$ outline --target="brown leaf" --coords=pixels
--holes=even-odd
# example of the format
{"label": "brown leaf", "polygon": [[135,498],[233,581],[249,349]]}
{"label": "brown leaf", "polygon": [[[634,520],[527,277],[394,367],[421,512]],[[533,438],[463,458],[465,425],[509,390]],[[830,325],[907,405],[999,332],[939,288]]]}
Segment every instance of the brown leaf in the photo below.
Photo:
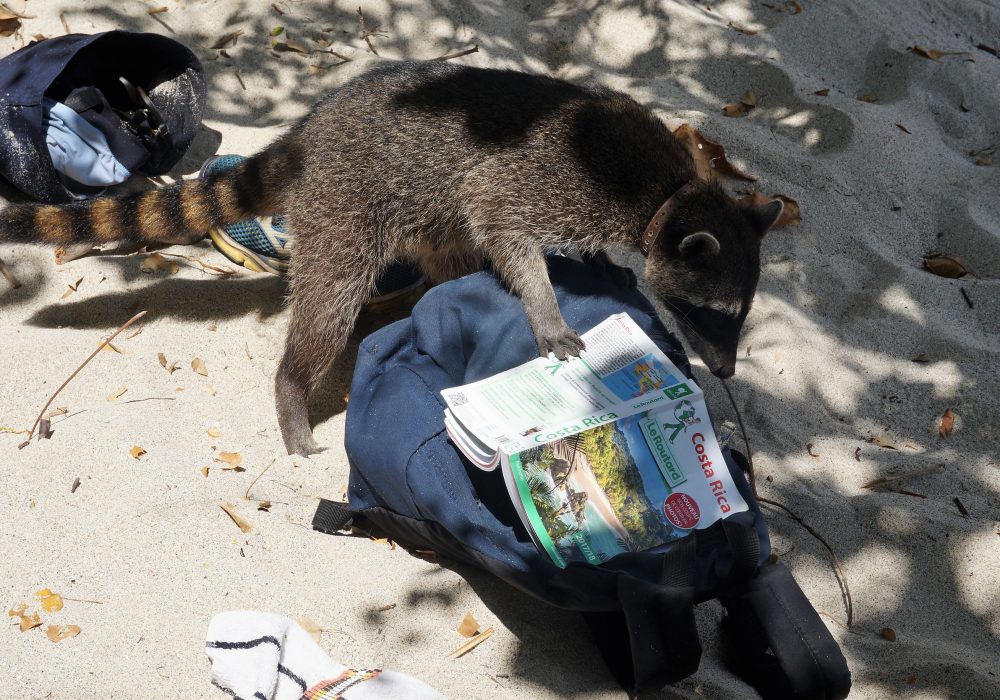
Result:
{"label": "brown leaf", "polygon": [[733,177],[754,182],[757,178],[740,170],[726,159],[725,150],[721,144],[711,141],[697,130],[686,123],[679,126],[673,133],[686,146],[694,160],[698,177],[706,181],[715,179],[719,175]]}
{"label": "brown leaf", "polygon": [[76,281],[75,284],[68,285],[68,289],[61,297],[61,299],[65,299],[78,290],[79,285],[85,280],[82,276],[81,278]]}
{"label": "brown leaf", "polygon": [[965,52],[946,52],[930,49],[925,49],[923,46],[915,45],[909,48],[910,51],[922,57],[930,59],[935,61],[944,56],[955,55],[959,55]]}
{"label": "brown leaf", "polygon": [[57,643],[65,639],[77,636],[81,632],[81,628],[76,625],[49,625],[46,630],[46,636],[53,642]]}
{"label": "brown leaf", "polygon": [[393,609],[397,607],[397,603],[391,603],[380,606],[377,610],[381,613],[386,612]]}
{"label": "brown leaf", "polygon": [[206,479],[209,475],[210,470],[209,466],[204,466],[200,471]]}
{"label": "brown leaf", "polygon": [[38,434],[40,439],[50,439],[52,434],[50,418],[44,418],[39,421],[38,430]]}
{"label": "brown leaf", "polygon": [[42,624],[40,617],[38,613],[26,614],[27,604],[23,603],[18,606],[8,611],[8,617],[20,617],[19,629],[22,632],[29,630]]}
{"label": "brown leaf", "polygon": [[458,633],[464,637],[470,638],[477,634],[481,626],[468,611],[457,628]]}
{"label": "brown leaf", "polygon": [[250,523],[238,515],[232,505],[225,503],[219,503],[220,507],[244,533],[248,533],[253,529]]}
{"label": "brown leaf", "polygon": [[747,36],[756,36],[758,33],[758,31],[739,26],[734,24],[730,21],[727,25],[734,30]]}
{"label": "brown leaf", "polygon": [[270,512],[270,508],[272,507],[272,503],[268,500],[258,502],[257,510],[264,512]]}
{"label": "brown leaf", "polygon": [[857,462],[861,462],[861,448],[857,446],[854,455],[854,457]]}
{"label": "brown leaf", "polygon": [[923,258],[923,263],[925,268],[932,273],[936,275],[948,278],[960,278],[967,274],[967,270],[961,262],[955,258],[935,252],[927,253]]}
{"label": "brown leaf", "polygon": [[878,434],[876,435],[869,435],[868,441],[876,445],[881,448],[897,450],[898,448],[896,444],[888,434]]}
{"label": "brown leaf", "polygon": [[911,359],[911,362],[918,363],[927,363],[930,361],[926,353],[921,353]]}
{"label": "brown leaf", "polygon": [[233,467],[240,466],[242,459],[242,455],[237,452],[220,452],[216,460],[228,464]]}
{"label": "brown leaf", "polygon": [[169,364],[165,354],[161,352],[157,354],[157,358],[162,367],[170,374],[174,372],[179,368],[179,364],[176,362],[170,362]]}
{"label": "brown leaf", "polygon": [[807,453],[811,456],[815,458],[820,457],[820,454],[813,451],[814,446],[813,443],[808,443],[806,446]]}
{"label": "brown leaf", "polygon": [[878,97],[870,93],[866,93],[861,95],[858,99],[861,101],[868,103],[873,103],[877,102]]}
{"label": "brown leaf", "polygon": [[11,18],[0,20],[0,37],[8,37],[12,35],[21,28],[21,23],[19,19],[15,17]]}
{"label": "brown leaf", "polygon": [[315,642],[319,643],[321,638],[322,628],[316,623],[306,616],[298,617],[296,621],[312,638]]}
{"label": "brown leaf", "polygon": [[752,108],[740,102],[736,103],[725,104],[722,110],[724,116],[733,118],[740,117],[747,115]]}
{"label": "brown leaf", "polygon": [[911,134],[913,132],[911,132],[904,126],[902,124],[896,123],[895,126],[905,133],[907,134]]}
{"label": "brown leaf", "polygon": [[42,609],[46,612],[59,612],[63,607],[63,598],[58,594],[47,589],[41,589],[34,594],[41,601]]}
{"label": "brown leaf", "polygon": [[295,40],[286,32],[285,35],[286,41],[280,41],[273,38],[271,45],[272,49],[278,52],[293,52],[305,55],[311,54],[312,50],[306,46]]}
{"label": "brown leaf", "polygon": [[980,166],[992,166],[993,162],[992,158],[983,157],[981,158],[977,158],[974,162],[975,165]]}
{"label": "brown leaf", "polygon": [[942,438],[946,438],[950,436],[954,427],[955,418],[954,414],[950,408],[948,408],[941,417],[939,427],[939,436]]}
{"label": "brown leaf", "polygon": [[148,15],[155,15],[167,12],[169,8],[165,6],[159,6],[161,7],[156,7],[148,9],[147,12]]}
{"label": "brown leaf", "polygon": [[143,455],[147,454],[146,450],[140,446],[135,445],[130,449],[130,453],[133,458],[137,460]]}
{"label": "brown leaf", "polygon": [[121,397],[121,396],[128,391],[128,386],[123,385],[114,392],[106,397],[108,401],[114,401]]}
{"label": "brown leaf", "polygon": [[193,371],[202,376],[208,376],[208,372],[207,367],[204,361],[199,358],[195,357],[191,363],[191,367]]}
{"label": "brown leaf", "polygon": [[798,14],[802,12],[802,7],[797,0],[786,0],[786,4],[792,11],[792,15]]}
{"label": "brown leaf", "polygon": [[740,99],[740,103],[745,105],[750,108],[757,107],[757,99],[755,95],[751,90],[747,90],[744,94]]}
{"label": "brown leaf", "polygon": [[210,46],[210,50],[216,50],[223,49],[230,45],[230,44],[235,45],[238,39],[244,32],[244,30],[240,29],[224,35],[217,40],[214,44]]}
{"label": "brown leaf", "polygon": [[456,659],[459,658],[472,650],[491,636],[494,632],[494,627],[489,627],[467,641],[454,650],[449,656]]}
{"label": "brown leaf", "polygon": [[151,273],[162,270],[175,275],[179,270],[179,264],[173,260],[169,260],[163,255],[159,253],[153,253],[146,256],[140,264],[140,271],[144,273]]}
{"label": "brown leaf", "polygon": [[891,642],[895,642],[897,637],[894,629],[890,627],[885,627],[880,630],[880,635],[885,639]]}
{"label": "brown leaf", "polygon": [[816,96],[820,96],[825,97],[829,95],[830,89],[828,88],[823,88],[821,89],[813,92],[812,94]]}
{"label": "brown leaf", "polygon": [[217,438],[221,436],[221,431],[217,428],[213,427],[208,430],[207,433],[211,438]]}

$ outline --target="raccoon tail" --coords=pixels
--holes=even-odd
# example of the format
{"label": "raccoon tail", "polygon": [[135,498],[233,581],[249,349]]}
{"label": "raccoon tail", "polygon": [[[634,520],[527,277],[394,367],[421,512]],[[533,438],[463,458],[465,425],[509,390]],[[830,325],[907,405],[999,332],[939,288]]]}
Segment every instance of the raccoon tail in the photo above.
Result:
{"label": "raccoon tail", "polygon": [[279,212],[284,189],[298,174],[302,161],[300,149],[293,139],[285,138],[234,167],[207,178],[186,180],[165,187],[119,197],[111,196],[59,205],[31,204],[10,205],[0,211],[0,241],[22,242],[58,246],[86,243],[97,244],[122,240],[135,240],[145,242],[168,242],[256,216],[274,214]]}

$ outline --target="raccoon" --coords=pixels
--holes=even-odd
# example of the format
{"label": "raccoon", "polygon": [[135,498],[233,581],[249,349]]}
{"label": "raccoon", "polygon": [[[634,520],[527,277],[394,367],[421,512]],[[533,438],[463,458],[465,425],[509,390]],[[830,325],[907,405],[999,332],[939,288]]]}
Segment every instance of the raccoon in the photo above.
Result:
{"label": "raccoon", "polygon": [[343,349],[357,317],[381,271],[398,258],[416,262],[432,284],[482,269],[485,262],[522,301],[540,354],[562,358],[580,353],[583,343],[562,317],[545,268],[544,250],[574,246],[586,255],[609,263],[608,248],[641,248],[646,256],[645,277],[656,298],[674,314],[685,337],[715,376],[734,374],[737,340],[758,283],[760,239],[781,213],[780,201],[760,206],[741,205],[716,184],[698,181],[689,151],[653,113],[623,93],[600,87],[584,87],[546,76],[433,62],[401,62],[377,67],[348,82],[319,101],[297,126],[239,166],[203,180],[188,180],[150,192],[59,205],[12,205],[0,211],[0,239],[63,246],[130,239],[147,242],[186,242],[211,228],[252,217],[284,213],[297,242],[290,269],[290,325],[275,383],[277,417],[287,452],[307,455],[320,451],[311,431],[306,403],[320,376]]}

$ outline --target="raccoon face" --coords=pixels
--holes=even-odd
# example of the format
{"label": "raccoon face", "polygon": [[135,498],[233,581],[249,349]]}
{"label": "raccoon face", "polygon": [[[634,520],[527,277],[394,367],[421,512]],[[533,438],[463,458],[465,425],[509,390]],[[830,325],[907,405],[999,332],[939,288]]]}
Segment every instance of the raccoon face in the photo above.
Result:
{"label": "raccoon face", "polygon": [[734,374],[739,335],[752,303],[760,272],[759,254],[762,237],[781,214],[782,204],[777,200],[758,207],[738,204],[718,186],[705,184],[687,193],[677,202],[649,254],[646,266],[646,280],[658,299],[677,319],[682,333],[713,374],[726,379]]}

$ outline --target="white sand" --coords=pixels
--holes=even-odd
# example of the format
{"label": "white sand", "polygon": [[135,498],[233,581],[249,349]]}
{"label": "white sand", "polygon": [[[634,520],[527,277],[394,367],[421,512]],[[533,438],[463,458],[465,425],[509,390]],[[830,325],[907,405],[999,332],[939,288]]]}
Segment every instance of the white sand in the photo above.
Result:
{"label": "white sand", "polygon": [[[762,494],[792,506],[826,537],[844,563],[854,600],[854,627],[847,631],[840,589],[823,546],[780,512],[768,510],[775,546],[842,645],[855,678],[854,697],[999,697],[1000,688],[1000,478],[998,466],[1000,311],[1000,170],[974,164],[969,152],[1000,143],[1000,59],[972,47],[969,40],[1000,46],[1000,10],[978,2],[808,2],[797,16],[748,1],[636,3],[363,1],[366,16],[389,33],[374,40],[387,56],[431,57],[478,43],[481,52],[461,60],[473,65],[512,66],[620,87],[657,109],[670,124],[692,121],[760,177],[759,189],[793,196],[803,205],[803,224],[767,235],[761,283],[733,384],[752,435]],[[49,250],[0,244],[0,254],[26,284],[1,294],[0,426],[27,427],[46,398],[102,337],[140,308],[150,310],[140,335],[116,342],[122,354],[102,353],[54,403],[70,408],[50,439],[17,451],[18,435],[0,435],[0,605],[14,606],[45,586],[75,600],[49,619],[81,626],[80,636],[54,645],[39,630],[3,632],[1,697],[225,697],[210,686],[203,636],[212,613],[240,607],[310,617],[325,629],[321,644],[339,661],[412,672],[454,698],[622,697],[576,617],[523,598],[490,578],[458,574],[363,539],[325,536],[308,530],[316,495],[338,497],[348,473],[342,442],[347,365],[334,374],[316,408],[318,440],[332,449],[310,460],[284,457],[273,413],[271,383],[287,322],[279,280],[244,273],[223,280],[185,266],[177,275],[142,275],[137,257],[94,257],[55,267]],[[152,18],[143,3],[29,1],[24,34],[61,34],[60,10],[75,32],[117,28],[169,32],[210,57],[207,47],[228,30],[246,31],[226,59],[205,63],[212,87],[205,129],[178,173],[192,174],[221,138],[220,152],[250,153],[348,74],[346,66],[310,76],[305,67],[333,57],[270,54],[268,30],[281,23],[301,42],[327,26],[337,49],[364,53],[353,2],[285,1],[281,18],[265,3],[160,0],[170,11]],[[721,613],[713,603],[699,611],[706,649],[699,674],[655,697],[747,697],[753,693],[719,664],[713,628]],[[467,610],[498,632],[461,661],[445,657],[462,640],[453,630]],[[958,282],[922,271],[921,256],[931,248],[960,256],[973,274]],[[932,474],[896,483],[927,498],[860,489],[870,479],[938,465]],[[719,110],[751,88],[760,104],[746,119],[724,119]],[[222,472],[212,449],[242,452],[245,473]],[[242,499],[249,483],[275,460],[252,494],[275,502],[268,514]],[[719,416],[731,417],[720,386],[697,369]],[[217,505],[232,502],[254,529],[243,536]],[[938,417],[950,406],[958,418],[950,440],[937,437]],[[967,53],[931,61],[906,51],[912,45]],[[871,432],[891,435],[901,449],[882,449],[864,440]],[[205,245],[170,252],[204,254],[212,264],[225,261]],[[181,365],[171,376],[156,361],[158,351]],[[207,379],[190,371],[195,356],[207,362]],[[726,27],[729,22],[759,32],[749,37]],[[114,403],[104,398],[124,384],[129,390]],[[884,626],[896,630],[894,644],[878,636]],[[134,444],[148,451],[138,462],[128,454]],[[10,37],[0,41],[2,54],[19,45]],[[68,285],[82,279],[78,292],[60,299]]]}

